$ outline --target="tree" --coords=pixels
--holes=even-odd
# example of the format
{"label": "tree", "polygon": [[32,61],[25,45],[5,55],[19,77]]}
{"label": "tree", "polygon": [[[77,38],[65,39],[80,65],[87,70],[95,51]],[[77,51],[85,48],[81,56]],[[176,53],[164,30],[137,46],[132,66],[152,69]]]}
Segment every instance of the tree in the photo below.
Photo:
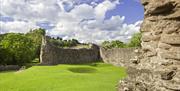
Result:
{"label": "tree", "polygon": [[41,46],[42,41],[42,37],[45,36],[45,29],[39,28],[40,29],[31,30],[28,34],[27,32],[26,36],[31,39],[35,48],[35,54],[34,58],[39,58]]}
{"label": "tree", "polygon": [[112,43],[112,47],[117,48],[124,48],[126,44],[125,44],[122,42],[118,40],[113,41],[110,43]]}
{"label": "tree", "polygon": [[57,36],[57,40],[62,41],[62,38],[58,37]]}
{"label": "tree", "polygon": [[0,48],[0,64],[5,65],[13,63],[12,62],[12,55],[8,50],[1,47]]}
{"label": "tree", "polygon": [[122,48],[126,47],[126,44],[118,40],[113,40],[115,41],[105,41],[102,43],[102,47],[107,48],[105,49],[118,48]]}
{"label": "tree", "polygon": [[127,45],[130,47],[141,47],[141,33],[135,33],[131,39],[129,44]]}
{"label": "tree", "polygon": [[25,63],[29,62],[33,59],[35,48],[31,39],[27,38],[26,36],[22,34],[18,34],[10,33],[11,34],[7,34],[0,43],[1,49],[2,51],[3,49],[4,54],[2,54],[7,56],[8,54],[9,59],[5,61],[9,61],[6,63],[11,64],[17,64],[21,65]]}
{"label": "tree", "polygon": [[75,45],[80,44],[78,40],[76,39],[72,39],[71,42],[72,42],[72,46],[77,46]]}
{"label": "tree", "polygon": [[141,47],[141,33],[135,33],[128,44],[122,42],[118,40],[110,41],[104,41],[101,46],[107,49],[116,48],[122,48],[135,47]]}
{"label": "tree", "polygon": [[6,34],[0,34],[0,43],[2,39],[3,41],[4,36],[8,35]]}
{"label": "tree", "polygon": [[65,47],[71,47],[76,46],[81,43],[76,39],[66,40],[61,39],[63,38],[57,37],[56,39],[54,38],[49,38],[48,41],[54,45],[54,46],[62,48]]}

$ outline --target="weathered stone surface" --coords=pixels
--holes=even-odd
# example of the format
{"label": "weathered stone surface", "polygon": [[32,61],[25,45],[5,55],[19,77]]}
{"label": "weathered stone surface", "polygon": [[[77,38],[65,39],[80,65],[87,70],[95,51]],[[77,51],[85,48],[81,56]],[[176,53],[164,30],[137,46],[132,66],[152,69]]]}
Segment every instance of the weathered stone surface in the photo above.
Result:
{"label": "weathered stone surface", "polygon": [[179,27],[180,23],[180,22],[176,21],[165,21],[165,22],[164,26],[165,24],[164,28],[163,33],[170,34],[175,33],[179,28],[180,30],[180,25]]}
{"label": "weathered stone surface", "polygon": [[175,71],[168,71],[170,72],[165,72],[161,74],[161,79],[164,80],[172,80],[176,73]]}
{"label": "weathered stone surface", "polygon": [[144,5],[145,11],[145,18],[142,25],[141,30],[143,36],[142,37],[142,44],[141,42],[143,52],[139,60],[138,64],[134,65],[128,64],[127,69],[128,77],[120,82],[118,91],[180,91],[180,0],[141,0],[143,5]]}
{"label": "weathered stone surface", "polygon": [[142,41],[145,42],[155,41],[160,39],[160,35],[158,35],[162,32],[160,31],[156,32],[154,33],[156,34],[154,34],[147,32],[143,34],[142,35]]}
{"label": "weathered stone surface", "polygon": [[148,20],[145,21],[143,21],[142,25],[140,30],[143,32],[150,32],[151,31],[150,28],[152,28],[153,25],[150,23],[154,23]]}
{"label": "weathered stone surface", "polygon": [[148,42],[152,40],[152,34],[148,32],[148,34],[144,34],[146,33],[142,34],[142,41],[147,42]]}
{"label": "weathered stone surface", "polygon": [[67,48],[69,49],[65,48],[59,48],[55,46],[46,40],[49,40],[45,38],[43,38],[43,44],[42,42],[41,52],[40,56],[41,64],[48,65],[65,64],[76,64],[85,63],[96,62],[100,60],[100,58],[99,47],[93,44],[89,44],[90,48],[85,48],[73,49]]}
{"label": "weathered stone surface", "polygon": [[151,1],[153,2],[149,4],[152,4],[147,6],[150,6],[146,8],[146,10],[145,14],[152,14],[150,15],[162,14],[171,12],[173,8],[174,10],[175,6],[176,5],[172,4],[174,3],[167,0],[166,1],[164,0],[154,0],[154,3],[153,0]]}
{"label": "weathered stone surface", "polygon": [[168,51],[176,52],[176,53],[180,52],[180,47],[172,46],[172,48]]}
{"label": "weathered stone surface", "polygon": [[105,63],[110,63],[114,65],[123,66],[130,65],[128,64],[135,62],[136,60],[138,64],[137,56],[139,55],[139,53],[138,48],[118,48],[108,49],[100,48],[100,55],[102,59]]}
{"label": "weathered stone surface", "polygon": [[3,66],[5,65],[0,65],[0,71],[15,70],[19,70],[21,67],[17,65],[9,65]]}
{"label": "weathered stone surface", "polygon": [[161,37],[161,42],[169,44],[180,44],[180,35],[178,34],[170,34],[172,35],[168,34],[163,34]]}
{"label": "weathered stone surface", "polygon": [[173,59],[180,60],[180,52],[169,52],[165,51],[167,52],[161,52],[160,54],[162,58],[169,59]]}
{"label": "weathered stone surface", "polygon": [[175,19],[180,20],[180,7],[179,9],[175,11],[175,13],[168,15],[170,16],[165,17],[165,19]]}
{"label": "weathered stone surface", "polygon": [[171,48],[171,45],[169,44],[163,43],[159,43],[158,46],[159,48],[167,50]]}

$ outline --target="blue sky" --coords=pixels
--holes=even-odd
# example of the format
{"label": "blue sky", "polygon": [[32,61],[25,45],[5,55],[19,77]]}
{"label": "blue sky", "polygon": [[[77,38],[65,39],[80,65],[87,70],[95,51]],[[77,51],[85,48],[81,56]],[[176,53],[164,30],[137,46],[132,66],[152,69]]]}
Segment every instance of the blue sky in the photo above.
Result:
{"label": "blue sky", "polygon": [[126,42],[130,39],[133,34],[139,31],[141,22],[142,24],[144,10],[139,0],[15,0],[17,1],[11,0],[0,0],[0,33],[15,32],[25,33],[32,29],[39,28],[39,27],[47,29],[47,35],[54,36],[58,36],[67,39],[75,38],[83,42],[88,42],[99,43],[105,40],[120,40]]}
{"label": "blue sky", "polygon": [[125,22],[125,23],[129,23],[128,24],[134,23],[140,20],[143,20],[144,16],[144,9],[139,0],[138,1],[136,0],[137,1],[133,0],[121,0],[121,2],[122,4],[117,5],[115,9],[107,12],[106,15],[107,18],[109,18],[113,15],[117,15],[124,16],[126,17]]}

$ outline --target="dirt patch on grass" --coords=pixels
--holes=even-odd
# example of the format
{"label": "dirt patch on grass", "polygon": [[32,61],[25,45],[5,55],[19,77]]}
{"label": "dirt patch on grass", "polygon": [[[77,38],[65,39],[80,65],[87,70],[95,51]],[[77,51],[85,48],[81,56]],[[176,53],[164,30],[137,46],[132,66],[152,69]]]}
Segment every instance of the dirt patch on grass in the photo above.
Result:
{"label": "dirt patch on grass", "polygon": [[74,73],[95,73],[97,70],[93,68],[87,67],[75,67],[71,68],[68,68],[68,70]]}

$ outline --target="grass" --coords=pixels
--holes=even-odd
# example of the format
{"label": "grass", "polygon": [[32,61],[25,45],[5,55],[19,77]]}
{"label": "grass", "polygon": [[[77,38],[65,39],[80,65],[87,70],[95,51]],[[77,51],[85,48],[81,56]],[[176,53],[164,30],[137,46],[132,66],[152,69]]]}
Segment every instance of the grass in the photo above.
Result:
{"label": "grass", "polygon": [[0,91],[116,91],[116,86],[119,80],[125,77],[126,76],[125,69],[123,68],[113,66],[109,64],[99,63],[93,63],[95,64],[77,65],[67,65],[47,66],[34,66],[30,68],[23,71],[15,72],[1,72],[0,75]]}

